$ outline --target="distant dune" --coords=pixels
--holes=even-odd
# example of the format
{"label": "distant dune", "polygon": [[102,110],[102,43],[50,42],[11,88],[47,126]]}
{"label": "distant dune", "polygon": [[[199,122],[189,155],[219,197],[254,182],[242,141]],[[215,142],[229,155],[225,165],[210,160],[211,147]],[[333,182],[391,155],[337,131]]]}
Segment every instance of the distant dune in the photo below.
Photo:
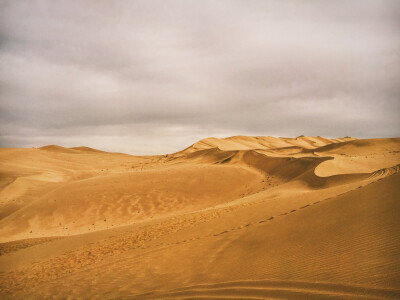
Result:
{"label": "distant dune", "polygon": [[240,150],[263,149],[272,149],[292,147],[301,147],[307,149],[312,149],[328,145],[333,143],[337,143],[355,140],[355,138],[347,137],[346,138],[330,139],[320,137],[300,136],[296,138],[259,137],[237,136],[222,139],[214,138],[208,138],[199,141],[183,151],[184,152],[191,152],[205,149],[218,148],[221,150]]}
{"label": "distant dune", "polygon": [[289,138],[236,136],[222,139],[214,138],[203,139],[177,153],[157,156],[137,156],[106,152],[84,146],[69,148],[53,145],[36,148],[0,149],[0,296],[5,299],[49,298],[118,299],[274,298],[285,299],[400,299],[400,245],[398,241],[400,229],[400,138],[382,139],[328,138],[304,136]]}

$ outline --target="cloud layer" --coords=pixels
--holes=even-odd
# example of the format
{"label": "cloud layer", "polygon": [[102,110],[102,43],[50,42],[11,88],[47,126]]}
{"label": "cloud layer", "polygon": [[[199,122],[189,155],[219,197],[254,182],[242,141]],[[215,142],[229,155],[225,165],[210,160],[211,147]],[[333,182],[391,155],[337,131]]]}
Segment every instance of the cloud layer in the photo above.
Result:
{"label": "cloud layer", "polygon": [[85,145],[107,150],[143,154],[159,154],[178,151],[199,139],[210,136],[251,135],[293,136],[306,135],[373,137],[391,137],[400,135],[400,3],[395,1],[231,1],[25,1],[1,1],[0,8],[0,147],[24,147],[58,144],[65,146]]}

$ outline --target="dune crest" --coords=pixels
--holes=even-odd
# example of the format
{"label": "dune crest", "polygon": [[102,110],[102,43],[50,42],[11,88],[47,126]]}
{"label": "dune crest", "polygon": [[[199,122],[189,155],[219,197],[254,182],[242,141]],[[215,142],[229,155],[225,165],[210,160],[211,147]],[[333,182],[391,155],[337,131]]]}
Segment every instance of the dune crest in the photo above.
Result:
{"label": "dune crest", "polygon": [[333,139],[329,139],[321,137],[301,136],[294,138],[281,138],[266,136],[268,137],[234,136],[233,137],[223,138],[221,139],[212,137],[201,140],[184,150],[184,152],[192,152],[205,149],[216,148],[227,151],[232,150],[244,150],[267,149],[272,149],[292,147],[299,147],[307,149],[313,149],[335,143],[340,143],[348,141],[356,140],[355,138],[349,137]]}

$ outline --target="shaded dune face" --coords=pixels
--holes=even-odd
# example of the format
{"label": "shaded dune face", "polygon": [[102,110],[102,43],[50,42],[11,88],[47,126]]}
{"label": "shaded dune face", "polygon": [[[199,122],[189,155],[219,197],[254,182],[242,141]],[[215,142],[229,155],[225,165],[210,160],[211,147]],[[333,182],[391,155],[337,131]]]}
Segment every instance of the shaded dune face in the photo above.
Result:
{"label": "shaded dune face", "polygon": [[400,298],[400,247],[397,241],[400,228],[398,215],[400,191],[400,139],[370,139],[307,137],[288,138],[236,136],[224,139],[207,138],[175,154],[142,157],[102,151],[83,146],[70,148],[52,145],[36,149],[0,149],[0,295],[11,299],[42,298],[150,298],[268,298],[321,299],[330,298],[367,299]]}
{"label": "shaded dune face", "polygon": [[368,178],[372,174],[368,173],[362,174],[363,173],[344,174],[322,177],[315,174],[315,169],[323,162],[333,160],[333,157],[320,157],[316,156],[306,157],[284,157],[268,156],[268,154],[258,152],[254,150],[223,151],[217,148],[202,150],[187,155],[186,159],[198,162],[204,162],[216,164],[232,165],[236,165],[257,170],[266,176],[275,178],[275,181],[282,183],[296,180],[301,181],[313,188],[321,188],[334,185],[347,183]]}

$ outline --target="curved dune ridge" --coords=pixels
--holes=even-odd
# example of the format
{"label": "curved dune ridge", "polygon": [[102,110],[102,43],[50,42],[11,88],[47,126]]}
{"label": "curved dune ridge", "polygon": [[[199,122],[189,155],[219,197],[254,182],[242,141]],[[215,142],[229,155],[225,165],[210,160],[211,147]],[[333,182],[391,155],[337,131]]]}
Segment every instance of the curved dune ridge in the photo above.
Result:
{"label": "curved dune ridge", "polygon": [[137,156],[106,152],[84,146],[69,148],[54,145],[27,149],[0,149],[0,295],[5,299],[45,298],[158,299],[174,298],[187,299],[203,298],[368,299],[400,299],[400,246],[398,242],[400,201],[400,139],[371,139],[307,137],[288,138],[237,136],[223,139],[212,138],[204,139],[177,153],[157,156]]}

